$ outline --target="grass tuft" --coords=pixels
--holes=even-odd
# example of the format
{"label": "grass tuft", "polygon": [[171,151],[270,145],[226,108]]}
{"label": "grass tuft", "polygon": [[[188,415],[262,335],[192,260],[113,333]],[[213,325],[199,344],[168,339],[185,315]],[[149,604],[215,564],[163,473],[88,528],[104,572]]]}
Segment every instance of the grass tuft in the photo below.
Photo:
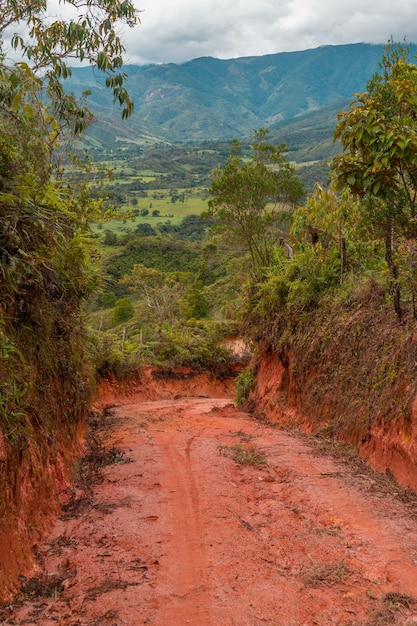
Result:
{"label": "grass tuft", "polygon": [[230,458],[240,465],[246,465],[259,467],[267,465],[267,459],[263,451],[259,450],[254,444],[249,444],[245,445],[239,444],[235,444],[231,446],[227,446],[223,445],[219,446],[219,451],[220,455]]}

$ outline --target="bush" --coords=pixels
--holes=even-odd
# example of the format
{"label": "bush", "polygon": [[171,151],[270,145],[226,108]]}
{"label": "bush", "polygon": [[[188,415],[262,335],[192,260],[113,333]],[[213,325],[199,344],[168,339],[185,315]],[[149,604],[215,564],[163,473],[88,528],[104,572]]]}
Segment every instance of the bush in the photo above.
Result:
{"label": "bush", "polygon": [[123,298],[117,302],[113,309],[112,316],[112,325],[118,325],[126,322],[133,317],[134,313],[134,308],[129,298]]}
{"label": "bush", "polygon": [[186,324],[178,324],[172,327],[164,326],[160,329],[160,339],[151,346],[155,359],[155,364],[165,367],[173,367],[184,366],[196,369],[206,369],[217,373],[232,362],[232,353],[219,344],[228,334],[227,325],[206,321],[189,320]]}
{"label": "bush", "polygon": [[248,399],[249,398],[249,394],[252,389],[254,385],[255,379],[253,368],[249,367],[242,371],[237,378],[236,385],[236,401],[239,406],[243,406]]}
{"label": "bush", "polygon": [[104,230],[103,244],[109,246],[116,246],[118,243],[117,233],[114,232],[110,230]]}
{"label": "bush", "polygon": [[135,231],[140,235],[143,237],[155,236],[157,233],[153,227],[150,224],[146,223],[141,223],[136,226],[136,227]]}
{"label": "bush", "polygon": [[97,379],[103,379],[113,377],[119,380],[131,377],[137,376],[140,371],[141,363],[141,359],[137,352],[133,354],[127,351],[122,351],[118,341],[114,338],[107,335],[97,334],[91,334],[89,338],[89,350],[91,359],[94,365]]}
{"label": "bush", "polygon": [[111,292],[104,292],[98,295],[97,299],[97,303],[100,308],[109,309],[107,308],[112,308],[115,306],[117,298],[114,292],[110,291]]}

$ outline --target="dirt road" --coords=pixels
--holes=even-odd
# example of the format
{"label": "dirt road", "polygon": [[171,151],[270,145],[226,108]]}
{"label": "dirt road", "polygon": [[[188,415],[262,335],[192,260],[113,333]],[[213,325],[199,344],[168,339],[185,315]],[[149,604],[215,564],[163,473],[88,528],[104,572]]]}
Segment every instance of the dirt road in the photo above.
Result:
{"label": "dirt road", "polygon": [[384,481],[361,467],[324,453],[305,439],[257,422],[235,407],[229,398],[178,397],[171,400],[144,401],[116,400],[111,434],[115,448],[115,463],[104,468],[104,477],[89,494],[81,492],[57,524],[47,544],[38,550],[44,573],[26,584],[21,603],[2,610],[0,623],[49,625],[54,624],[97,626],[149,625],[160,626],[303,626],[417,624],[417,509],[412,499],[386,492]]}

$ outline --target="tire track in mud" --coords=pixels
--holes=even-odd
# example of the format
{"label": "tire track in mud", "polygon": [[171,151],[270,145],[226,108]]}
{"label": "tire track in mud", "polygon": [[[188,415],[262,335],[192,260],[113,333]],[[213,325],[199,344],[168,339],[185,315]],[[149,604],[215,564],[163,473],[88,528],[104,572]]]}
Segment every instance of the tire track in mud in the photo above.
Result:
{"label": "tire track in mud", "polygon": [[204,528],[202,524],[198,489],[192,464],[191,446],[197,435],[187,436],[183,441],[174,440],[169,436],[157,433],[160,452],[165,468],[165,490],[170,495],[160,511],[170,523],[172,531],[164,546],[164,556],[161,560],[163,571],[160,581],[161,595],[167,588],[166,595],[160,599],[161,615],[158,621],[161,625],[190,623],[205,626],[210,624],[207,567],[204,543]]}

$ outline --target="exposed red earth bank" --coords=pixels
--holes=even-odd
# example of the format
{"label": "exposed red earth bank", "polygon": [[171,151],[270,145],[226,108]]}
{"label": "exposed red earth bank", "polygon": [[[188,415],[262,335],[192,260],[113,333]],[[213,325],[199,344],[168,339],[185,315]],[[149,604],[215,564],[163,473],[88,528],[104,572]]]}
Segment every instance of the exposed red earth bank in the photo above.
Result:
{"label": "exposed red earth bank", "polygon": [[[216,381],[181,370],[169,378],[146,371],[139,382],[122,385],[107,383],[101,386],[97,408],[111,407],[108,445],[119,451],[116,462],[104,468],[102,479],[87,493],[80,489],[74,496],[78,505],[60,516],[45,544],[37,547],[37,577],[24,583],[26,594],[1,610],[0,624],[114,626],[148,624],[159,626],[252,626],[417,625],[417,507],[415,497],[350,457],[326,453],[313,439],[254,419],[234,405],[233,381]],[[259,463],[243,465],[233,458],[233,451],[257,453]]]}
{"label": "exposed red earth bank", "polygon": [[[257,376],[257,384],[252,396],[252,402],[256,408],[256,413],[271,423],[287,427],[300,426],[305,432],[317,432],[321,425],[312,411],[306,412],[302,410],[303,403],[302,398],[303,390],[300,390],[291,372],[291,361],[284,367],[280,359],[272,353],[266,353],[262,358]],[[381,471],[390,470],[400,484],[417,492],[417,396],[412,403],[411,418],[409,422],[405,422],[401,415],[385,424],[383,420],[375,421],[367,438],[359,448],[359,453],[362,459],[366,460],[374,469]],[[349,444],[353,442],[347,436],[345,443]]]}

